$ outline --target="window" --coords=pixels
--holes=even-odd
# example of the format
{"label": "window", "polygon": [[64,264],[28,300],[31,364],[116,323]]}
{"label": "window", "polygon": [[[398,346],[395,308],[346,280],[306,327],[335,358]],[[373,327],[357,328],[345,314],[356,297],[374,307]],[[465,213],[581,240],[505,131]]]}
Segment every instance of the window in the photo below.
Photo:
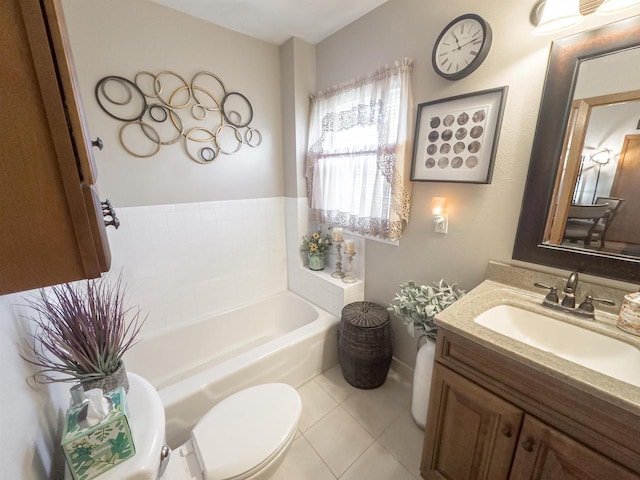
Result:
{"label": "window", "polygon": [[412,63],[408,58],[390,68],[384,67],[368,77],[321,92],[313,98],[306,169],[307,189],[311,210],[311,220],[344,228],[354,232],[394,241],[398,240],[408,221],[410,200],[407,163],[405,157],[410,96],[410,75]]}

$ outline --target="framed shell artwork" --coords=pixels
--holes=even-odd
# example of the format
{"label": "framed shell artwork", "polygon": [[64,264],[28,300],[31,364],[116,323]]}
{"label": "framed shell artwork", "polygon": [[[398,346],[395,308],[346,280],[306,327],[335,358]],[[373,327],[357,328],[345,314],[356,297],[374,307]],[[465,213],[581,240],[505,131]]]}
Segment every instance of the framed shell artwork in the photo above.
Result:
{"label": "framed shell artwork", "polygon": [[508,86],[498,88],[419,104],[416,125],[411,173],[411,181],[457,182],[490,184]]}

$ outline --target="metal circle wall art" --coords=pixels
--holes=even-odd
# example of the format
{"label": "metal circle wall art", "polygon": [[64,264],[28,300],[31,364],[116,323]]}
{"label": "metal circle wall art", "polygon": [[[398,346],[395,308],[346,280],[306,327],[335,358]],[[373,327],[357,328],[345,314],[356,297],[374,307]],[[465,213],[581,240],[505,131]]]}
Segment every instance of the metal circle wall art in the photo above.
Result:
{"label": "metal circle wall art", "polygon": [[250,125],[254,116],[253,106],[245,95],[239,92],[227,90],[221,78],[213,73],[206,71],[197,72],[189,82],[177,72],[165,70],[155,74],[146,70],[136,73],[133,81],[123,77],[112,75],[101,78],[95,86],[95,97],[100,107],[107,115],[123,123],[119,132],[120,143],[127,153],[138,158],[147,158],[156,154],[162,146],[171,145],[181,141],[188,157],[196,163],[210,164],[221,155],[232,155],[246,145],[252,148],[258,147],[263,141],[262,133]]}

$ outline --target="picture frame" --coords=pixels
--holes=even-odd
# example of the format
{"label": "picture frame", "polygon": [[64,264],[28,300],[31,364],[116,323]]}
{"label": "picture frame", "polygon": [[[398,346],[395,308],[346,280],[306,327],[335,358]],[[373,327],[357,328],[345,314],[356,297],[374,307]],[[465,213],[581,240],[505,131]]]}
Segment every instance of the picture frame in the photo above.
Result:
{"label": "picture frame", "polygon": [[495,88],[418,104],[410,181],[420,181],[487,184],[491,183],[495,158],[506,100],[508,86]]}

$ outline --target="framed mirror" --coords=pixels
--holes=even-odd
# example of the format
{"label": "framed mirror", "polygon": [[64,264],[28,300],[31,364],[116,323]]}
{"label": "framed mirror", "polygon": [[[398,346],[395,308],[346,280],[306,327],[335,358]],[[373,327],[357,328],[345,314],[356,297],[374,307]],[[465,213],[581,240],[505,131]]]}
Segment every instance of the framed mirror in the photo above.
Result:
{"label": "framed mirror", "polygon": [[[634,171],[629,169],[637,160],[640,167],[640,149],[635,153],[635,135],[640,135],[640,72],[636,66],[640,64],[640,17],[634,17],[555,41],[552,45],[513,254],[514,259],[587,273],[630,282],[640,282],[640,188],[628,187],[627,182],[638,186]],[[622,133],[611,135],[613,109],[629,110]],[[633,230],[621,233],[625,226],[637,226],[639,230]],[[613,213],[614,219],[604,225]],[[621,204],[617,213],[612,211]],[[614,71],[612,64],[618,65]]]}

